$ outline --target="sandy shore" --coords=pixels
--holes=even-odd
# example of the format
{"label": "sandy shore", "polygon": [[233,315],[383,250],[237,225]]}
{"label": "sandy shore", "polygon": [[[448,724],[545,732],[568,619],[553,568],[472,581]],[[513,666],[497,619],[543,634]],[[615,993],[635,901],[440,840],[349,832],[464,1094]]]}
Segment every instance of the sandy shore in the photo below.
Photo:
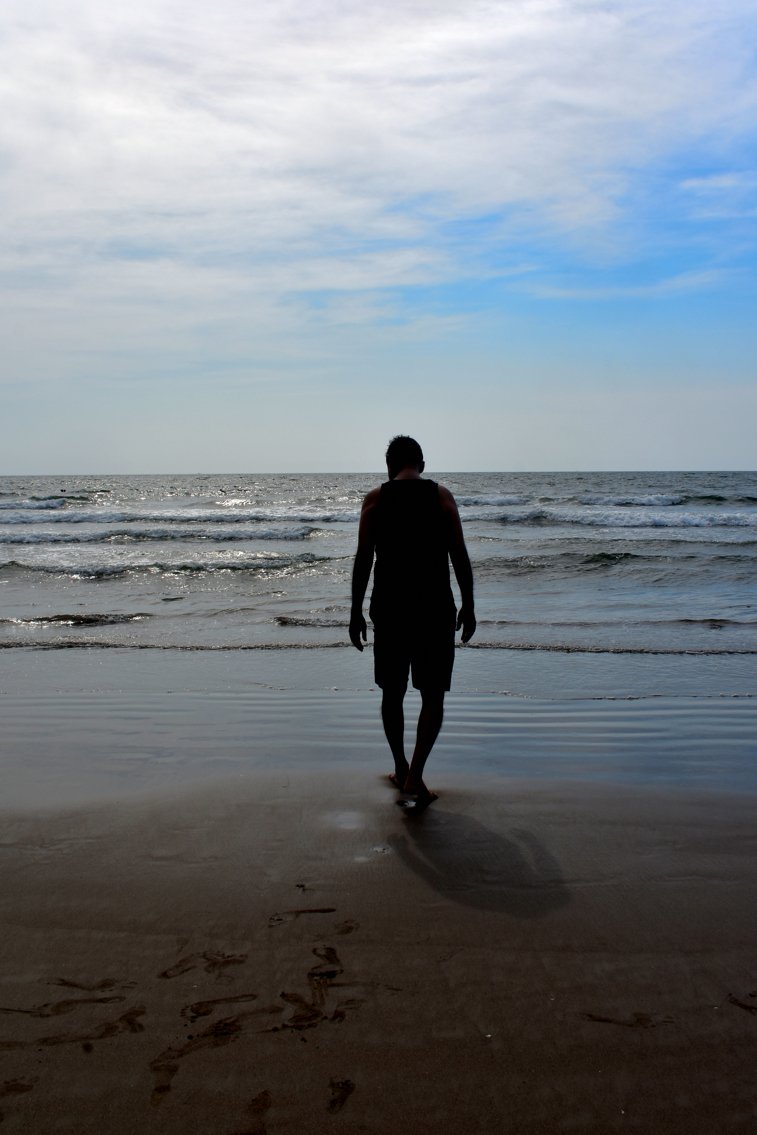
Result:
{"label": "sandy shore", "polygon": [[707,796],[581,784],[446,778],[440,801],[421,819],[402,816],[385,781],[362,771],[347,784],[336,772],[256,774],[177,795],[34,816],[24,812],[4,815],[0,880],[2,979],[0,1022],[2,1131],[80,1135],[309,1133],[480,1132],[680,1135],[753,1132],[757,1126],[757,965],[757,863],[753,797]]}

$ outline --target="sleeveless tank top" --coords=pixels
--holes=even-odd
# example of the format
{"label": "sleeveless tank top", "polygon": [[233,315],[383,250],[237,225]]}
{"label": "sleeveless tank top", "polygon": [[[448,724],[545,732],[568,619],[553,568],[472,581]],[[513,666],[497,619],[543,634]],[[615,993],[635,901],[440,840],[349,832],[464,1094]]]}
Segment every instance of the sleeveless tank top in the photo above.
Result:
{"label": "sleeveless tank top", "polygon": [[450,584],[448,549],[448,523],[440,501],[437,482],[426,479],[389,480],[382,485],[375,513],[375,552],[374,583],[370,607],[371,617],[394,613],[412,614],[419,617],[441,615],[455,606]]}

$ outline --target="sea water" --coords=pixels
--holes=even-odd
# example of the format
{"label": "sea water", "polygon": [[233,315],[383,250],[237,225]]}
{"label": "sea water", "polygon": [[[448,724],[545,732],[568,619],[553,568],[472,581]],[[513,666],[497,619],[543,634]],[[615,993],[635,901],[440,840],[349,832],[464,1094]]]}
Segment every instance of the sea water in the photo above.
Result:
{"label": "sea water", "polygon": [[[0,478],[0,644],[4,647],[106,646],[194,649],[344,647],[349,611],[350,574],[362,497],[380,478],[369,475],[283,475],[126,476]],[[757,473],[684,473],[439,474],[456,496],[475,573],[479,628],[474,644],[480,649],[725,656],[754,654],[757,625]]]}
{"label": "sea water", "polygon": [[[272,761],[385,759],[369,650],[360,656],[347,641],[351,573],[361,501],[381,475],[273,475],[0,477],[0,692],[4,700],[3,768],[19,799],[37,799],[45,781],[52,799],[79,792],[73,766],[84,780],[185,781],[196,775]],[[447,721],[434,756],[435,767],[455,771],[461,762],[506,775],[615,776],[757,789],[757,473],[441,473],[434,476],[456,496],[474,569],[479,626],[472,643],[459,649]]]}

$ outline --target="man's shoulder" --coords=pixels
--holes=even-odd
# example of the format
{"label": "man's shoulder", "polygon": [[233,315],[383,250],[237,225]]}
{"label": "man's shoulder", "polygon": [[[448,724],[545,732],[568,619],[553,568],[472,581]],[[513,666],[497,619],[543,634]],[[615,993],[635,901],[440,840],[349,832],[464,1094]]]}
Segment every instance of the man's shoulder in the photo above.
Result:
{"label": "man's shoulder", "polygon": [[364,498],[362,506],[364,510],[375,506],[379,499],[381,494],[381,486],[377,486],[368,492]]}
{"label": "man's shoulder", "polygon": [[440,501],[443,507],[456,507],[455,499],[451,491],[441,484],[438,484],[438,492]]}

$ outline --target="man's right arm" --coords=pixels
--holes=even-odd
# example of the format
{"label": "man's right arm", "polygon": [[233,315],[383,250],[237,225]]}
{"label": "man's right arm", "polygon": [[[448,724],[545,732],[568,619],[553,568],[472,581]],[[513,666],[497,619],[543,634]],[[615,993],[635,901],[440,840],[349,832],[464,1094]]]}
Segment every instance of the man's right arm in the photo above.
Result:
{"label": "man's right arm", "polygon": [[362,505],[358,537],[358,545],[353,566],[352,585],[352,602],[349,629],[349,636],[352,643],[358,650],[363,651],[363,644],[367,639],[367,628],[362,608],[373,564],[375,548],[375,534],[374,527],[375,511],[381,489],[377,488],[367,494]]}
{"label": "man's right arm", "polygon": [[455,500],[451,492],[442,486],[439,486],[440,501],[449,526],[449,553],[461,597],[461,606],[458,615],[456,630],[462,629],[462,640],[465,644],[471,639],[476,629],[476,622],[474,606],[473,579],[472,568],[464,539],[461,521]]}

